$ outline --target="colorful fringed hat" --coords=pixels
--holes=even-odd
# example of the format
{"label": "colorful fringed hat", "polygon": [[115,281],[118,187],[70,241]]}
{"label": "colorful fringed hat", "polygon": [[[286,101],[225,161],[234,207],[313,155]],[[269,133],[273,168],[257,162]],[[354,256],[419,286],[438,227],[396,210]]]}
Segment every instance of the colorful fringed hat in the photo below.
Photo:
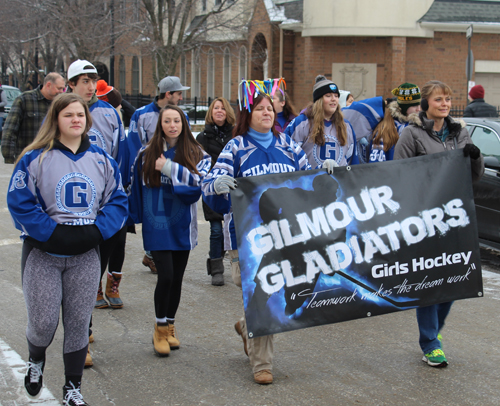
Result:
{"label": "colorful fringed hat", "polygon": [[251,112],[251,105],[253,105],[253,99],[260,94],[264,94],[272,98],[273,98],[277,91],[284,93],[286,89],[286,83],[284,78],[278,78],[276,79],[270,79],[262,81],[260,80],[242,80],[239,85],[238,92],[239,105],[240,109],[244,108]]}

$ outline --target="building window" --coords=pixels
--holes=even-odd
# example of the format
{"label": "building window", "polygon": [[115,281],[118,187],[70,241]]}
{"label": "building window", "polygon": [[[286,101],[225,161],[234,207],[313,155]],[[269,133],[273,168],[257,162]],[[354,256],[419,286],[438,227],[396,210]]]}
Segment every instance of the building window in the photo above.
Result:
{"label": "building window", "polygon": [[243,45],[240,49],[239,56],[239,75],[238,80],[245,79],[247,79],[247,51],[246,49]]}
{"label": "building window", "polygon": [[[184,52],[181,56],[180,61],[180,78],[181,84],[185,85],[187,83],[186,78],[186,58]],[[186,91],[183,91],[183,98],[187,97],[186,96]]]}
{"label": "building window", "polygon": [[132,57],[132,94],[135,95],[139,94],[139,76],[140,72],[139,65],[139,61],[137,56]]}
{"label": "building window", "polygon": [[228,100],[230,100],[231,96],[231,56],[229,48],[226,48],[224,52],[223,65],[223,97],[227,99]]}
{"label": "building window", "polygon": [[215,93],[214,86],[215,78],[214,80],[215,68],[215,61],[214,52],[211,48],[208,53],[207,68],[207,97],[214,98]]}
{"label": "building window", "polygon": [[200,75],[199,50],[193,50],[191,57],[191,97],[200,97]]}
{"label": "building window", "polygon": [[202,11],[206,11],[207,9],[207,0],[202,0]]}
{"label": "building window", "polygon": [[124,94],[127,93],[127,87],[126,76],[125,59],[122,54],[122,56],[120,56],[119,68],[120,72],[120,93]]}

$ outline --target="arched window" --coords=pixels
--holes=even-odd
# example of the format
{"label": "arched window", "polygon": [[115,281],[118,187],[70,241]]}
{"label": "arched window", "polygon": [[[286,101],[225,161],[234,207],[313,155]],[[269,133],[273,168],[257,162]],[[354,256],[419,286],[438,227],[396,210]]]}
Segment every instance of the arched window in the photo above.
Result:
{"label": "arched window", "polygon": [[[180,64],[180,78],[181,84],[185,85],[186,83],[186,57],[184,53],[181,55]],[[183,91],[183,98],[186,97],[186,91]]]}
{"label": "arched window", "polygon": [[240,49],[239,56],[239,72],[238,83],[243,77],[243,79],[247,79],[247,51],[246,49],[243,45]]}
{"label": "arched window", "polygon": [[132,57],[132,95],[136,95],[139,94],[139,76],[140,72],[139,65],[139,61],[137,56]]}
{"label": "arched window", "polygon": [[200,71],[199,54],[199,50],[192,50],[191,61],[191,97],[200,97]]}
{"label": "arched window", "polygon": [[208,53],[207,64],[207,98],[209,97],[213,99],[215,96],[215,91],[214,87],[215,87],[214,83],[215,81],[214,77],[215,73],[215,61],[214,52],[211,48]]}
{"label": "arched window", "polygon": [[125,60],[124,56],[120,56],[119,63],[119,89],[121,94],[126,94],[126,69]]}
{"label": "arched window", "polygon": [[231,56],[229,48],[224,49],[223,68],[223,97],[230,101],[231,98]]}

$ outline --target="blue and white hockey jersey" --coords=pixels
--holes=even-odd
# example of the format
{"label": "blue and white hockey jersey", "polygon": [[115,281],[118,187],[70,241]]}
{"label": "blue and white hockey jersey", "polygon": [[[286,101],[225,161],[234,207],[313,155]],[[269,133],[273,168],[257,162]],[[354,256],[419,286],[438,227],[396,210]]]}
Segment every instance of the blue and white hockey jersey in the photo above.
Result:
{"label": "blue and white hockey jersey", "polygon": [[[360,163],[365,163],[369,161],[369,154],[370,152],[369,145],[372,139],[372,135],[373,131],[378,124],[384,117],[384,110],[385,102],[381,96],[375,97],[353,102],[351,105],[342,109],[343,116],[351,124],[356,135],[356,140],[358,152],[358,156]],[[367,142],[359,142],[364,138]]]}
{"label": "blue and white hockey jersey", "polygon": [[[132,168],[139,150],[144,146],[146,146],[149,141],[153,136],[157,125],[160,109],[157,103],[157,97],[154,102],[137,109],[132,116],[130,122],[127,140],[129,153],[129,168]],[[189,123],[189,118],[186,113],[184,113],[188,123]]]}
{"label": "blue and white hockey jersey", "polygon": [[355,134],[349,122],[346,121],[347,135],[347,140],[346,145],[342,146],[337,138],[337,132],[335,126],[329,121],[324,120],[325,141],[325,145],[321,146],[309,140],[310,122],[305,114],[301,114],[293,120],[286,129],[285,132],[293,141],[297,142],[307,155],[307,159],[313,168],[321,168],[323,163],[327,159],[334,159],[340,167],[359,163],[357,154]]}
{"label": "blue and white hockey jersey", "polygon": [[128,162],[129,164],[128,149],[123,124],[116,110],[107,102],[97,99],[89,108],[92,118],[92,127],[88,134],[91,143],[98,146],[114,158],[120,169],[123,181],[127,182],[130,176]]}
{"label": "blue and white hockey jersey", "polygon": [[174,161],[176,147],[171,148],[164,152],[164,157],[172,159],[171,178],[161,173],[161,187],[152,188],[147,187],[142,176],[143,152],[147,147],[143,147],[138,155],[133,168],[133,175],[129,195],[130,216],[135,223],[142,223],[142,232],[144,249],[148,251],[171,250],[193,250],[197,244],[198,231],[197,226],[197,203],[201,195],[201,184],[211,167],[211,157],[203,151],[203,159],[198,163],[197,168],[199,175],[191,172],[186,168]]}
{"label": "blue and white hockey jersey", "polygon": [[393,145],[386,153],[383,149],[383,141],[381,140],[379,144],[373,144],[373,139],[370,143],[370,148],[369,163],[380,162],[388,161],[393,160],[395,145]]}
{"label": "blue and white hockey jersey", "polygon": [[261,175],[275,173],[291,172],[311,169],[304,151],[286,135],[281,133],[278,138],[274,137],[267,149],[263,147],[249,135],[235,137],[226,144],[212,170],[205,179],[202,186],[203,199],[214,211],[224,214],[224,245],[226,250],[237,249],[236,234],[233,220],[230,194],[216,195],[214,188],[214,182],[220,175],[228,175],[235,178]]}
{"label": "blue and white hockey jersey", "polygon": [[124,226],[128,213],[127,197],[122,185],[121,178],[117,163],[99,147],[91,145],[86,137],[77,155],[67,150],[58,148],[56,143],[54,148],[44,153],[42,149],[30,151],[23,156],[14,169],[7,196],[7,202],[15,227],[23,232],[22,238],[29,236],[38,241],[44,242],[48,240],[59,223],[75,226],[95,224],[104,239],[108,239]]}

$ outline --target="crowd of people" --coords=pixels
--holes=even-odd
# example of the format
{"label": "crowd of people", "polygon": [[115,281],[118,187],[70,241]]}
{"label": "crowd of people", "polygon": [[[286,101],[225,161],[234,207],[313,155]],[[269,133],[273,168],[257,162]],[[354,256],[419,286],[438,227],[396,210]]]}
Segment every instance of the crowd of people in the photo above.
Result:
{"label": "crowd of people", "polygon": [[[323,168],[331,175],[336,167],[420,156],[459,148],[470,158],[473,182],[480,178],[484,170],[483,156],[472,142],[464,124],[450,116],[452,89],[443,82],[431,80],[421,88],[405,82],[391,92],[395,99],[373,98],[365,103],[373,103],[378,116],[363,133],[343,116],[350,111],[360,111],[360,102],[323,75],[317,76],[311,92],[312,101],[299,114],[292,104],[283,79],[243,80],[240,85],[243,95],[237,115],[228,100],[218,96],[210,105],[205,118],[205,127],[195,139],[187,115],[177,106],[186,88],[175,75],[164,78],[158,83],[158,96],[149,104],[134,111],[117,90],[99,78],[95,66],[86,60],[78,60],[69,65],[66,83],[60,74],[49,73],[40,88],[22,94],[15,102],[5,124],[1,150],[6,162],[15,164],[6,200],[11,214],[24,239],[21,264],[23,288],[28,315],[27,337],[29,356],[24,388],[30,397],[40,396],[47,350],[57,329],[60,306],[65,327],[63,353],[66,380],[63,390],[63,405],[86,405],[81,392],[83,368],[93,364],[88,348],[93,339],[92,310],[110,307],[118,309],[124,306],[119,290],[124,262],[127,231],[135,232],[134,224],[142,223],[142,236],[145,253],[141,263],[158,276],[153,296],[155,319],[152,335],[153,349],[158,356],[166,356],[181,346],[174,320],[180,303],[183,279],[190,253],[198,242],[197,203],[202,196],[205,219],[210,223],[209,250],[206,267],[213,286],[224,286],[224,256],[229,255],[233,281],[241,288],[240,268],[230,191],[238,187],[238,179],[261,172],[253,169],[263,166],[298,171]],[[433,367],[445,367],[448,363],[442,349],[440,332],[451,307],[451,302],[416,309],[424,362]],[[243,342],[257,384],[273,383],[273,335],[249,339],[244,316],[233,326]],[[476,86],[471,89],[471,114],[489,113],[484,104],[484,88]],[[123,113],[130,118],[128,136],[123,127]]]}

